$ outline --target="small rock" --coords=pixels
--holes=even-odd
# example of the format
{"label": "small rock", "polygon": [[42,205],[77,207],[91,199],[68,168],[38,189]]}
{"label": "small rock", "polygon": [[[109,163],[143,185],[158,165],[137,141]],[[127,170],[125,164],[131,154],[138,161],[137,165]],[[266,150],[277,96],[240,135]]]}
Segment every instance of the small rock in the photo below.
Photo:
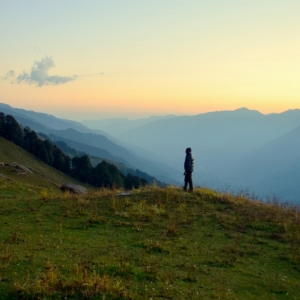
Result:
{"label": "small rock", "polygon": [[122,197],[129,196],[132,194],[129,192],[124,192],[114,195],[117,197]]}
{"label": "small rock", "polygon": [[59,188],[64,192],[66,192],[67,191],[74,194],[86,194],[87,190],[83,186],[77,185],[70,183],[65,183]]}
{"label": "small rock", "polygon": [[23,175],[23,176],[28,174],[25,172],[18,172],[17,175]]}

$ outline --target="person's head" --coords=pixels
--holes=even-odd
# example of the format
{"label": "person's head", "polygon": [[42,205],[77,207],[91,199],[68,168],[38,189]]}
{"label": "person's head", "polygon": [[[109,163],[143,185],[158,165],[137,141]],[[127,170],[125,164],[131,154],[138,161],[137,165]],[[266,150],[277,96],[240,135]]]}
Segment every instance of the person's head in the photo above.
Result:
{"label": "person's head", "polygon": [[185,150],[186,153],[191,153],[192,149],[190,147],[186,148],[186,152]]}

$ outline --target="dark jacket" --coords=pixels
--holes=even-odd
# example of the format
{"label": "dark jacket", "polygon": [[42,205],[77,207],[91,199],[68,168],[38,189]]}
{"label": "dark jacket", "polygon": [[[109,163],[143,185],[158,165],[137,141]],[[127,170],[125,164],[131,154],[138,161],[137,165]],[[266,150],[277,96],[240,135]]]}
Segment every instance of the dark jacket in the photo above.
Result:
{"label": "dark jacket", "polygon": [[186,154],[184,165],[184,168],[185,172],[193,172],[194,168],[194,158],[191,152],[187,153]]}

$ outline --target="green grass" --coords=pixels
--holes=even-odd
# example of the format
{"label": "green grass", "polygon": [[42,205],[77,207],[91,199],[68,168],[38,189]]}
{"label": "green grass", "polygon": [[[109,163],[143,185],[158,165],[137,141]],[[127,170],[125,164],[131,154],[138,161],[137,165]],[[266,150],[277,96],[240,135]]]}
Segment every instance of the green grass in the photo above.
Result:
{"label": "green grass", "polygon": [[115,197],[118,191],[102,190],[91,192],[85,196],[73,196],[58,194],[52,194],[44,189],[44,193],[29,195],[26,183],[19,183],[18,190],[21,194],[10,197],[5,190],[14,189],[13,183],[0,179],[0,213],[1,217],[0,246],[0,291],[1,299],[282,299],[299,299],[300,281],[300,211],[292,207],[282,207],[275,203],[265,204],[239,196],[234,197],[204,189],[196,189],[194,193],[187,193],[178,188],[160,188],[154,187],[133,191],[130,197]]}

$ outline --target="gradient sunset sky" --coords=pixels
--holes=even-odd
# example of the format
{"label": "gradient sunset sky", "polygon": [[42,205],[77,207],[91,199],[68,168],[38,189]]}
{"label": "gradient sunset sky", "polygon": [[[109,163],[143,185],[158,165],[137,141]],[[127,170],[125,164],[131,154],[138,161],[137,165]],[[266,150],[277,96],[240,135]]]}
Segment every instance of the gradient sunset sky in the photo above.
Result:
{"label": "gradient sunset sky", "polygon": [[77,120],[111,117],[125,117],[134,118],[165,114],[190,115],[219,110],[232,110],[242,107],[258,110],[263,113],[281,112],[290,109],[300,108],[300,0],[294,0],[98,0],[80,1],[76,0],[0,0],[0,35],[1,39],[0,54],[0,102],[19,108],[49,113],[59,117]]}

